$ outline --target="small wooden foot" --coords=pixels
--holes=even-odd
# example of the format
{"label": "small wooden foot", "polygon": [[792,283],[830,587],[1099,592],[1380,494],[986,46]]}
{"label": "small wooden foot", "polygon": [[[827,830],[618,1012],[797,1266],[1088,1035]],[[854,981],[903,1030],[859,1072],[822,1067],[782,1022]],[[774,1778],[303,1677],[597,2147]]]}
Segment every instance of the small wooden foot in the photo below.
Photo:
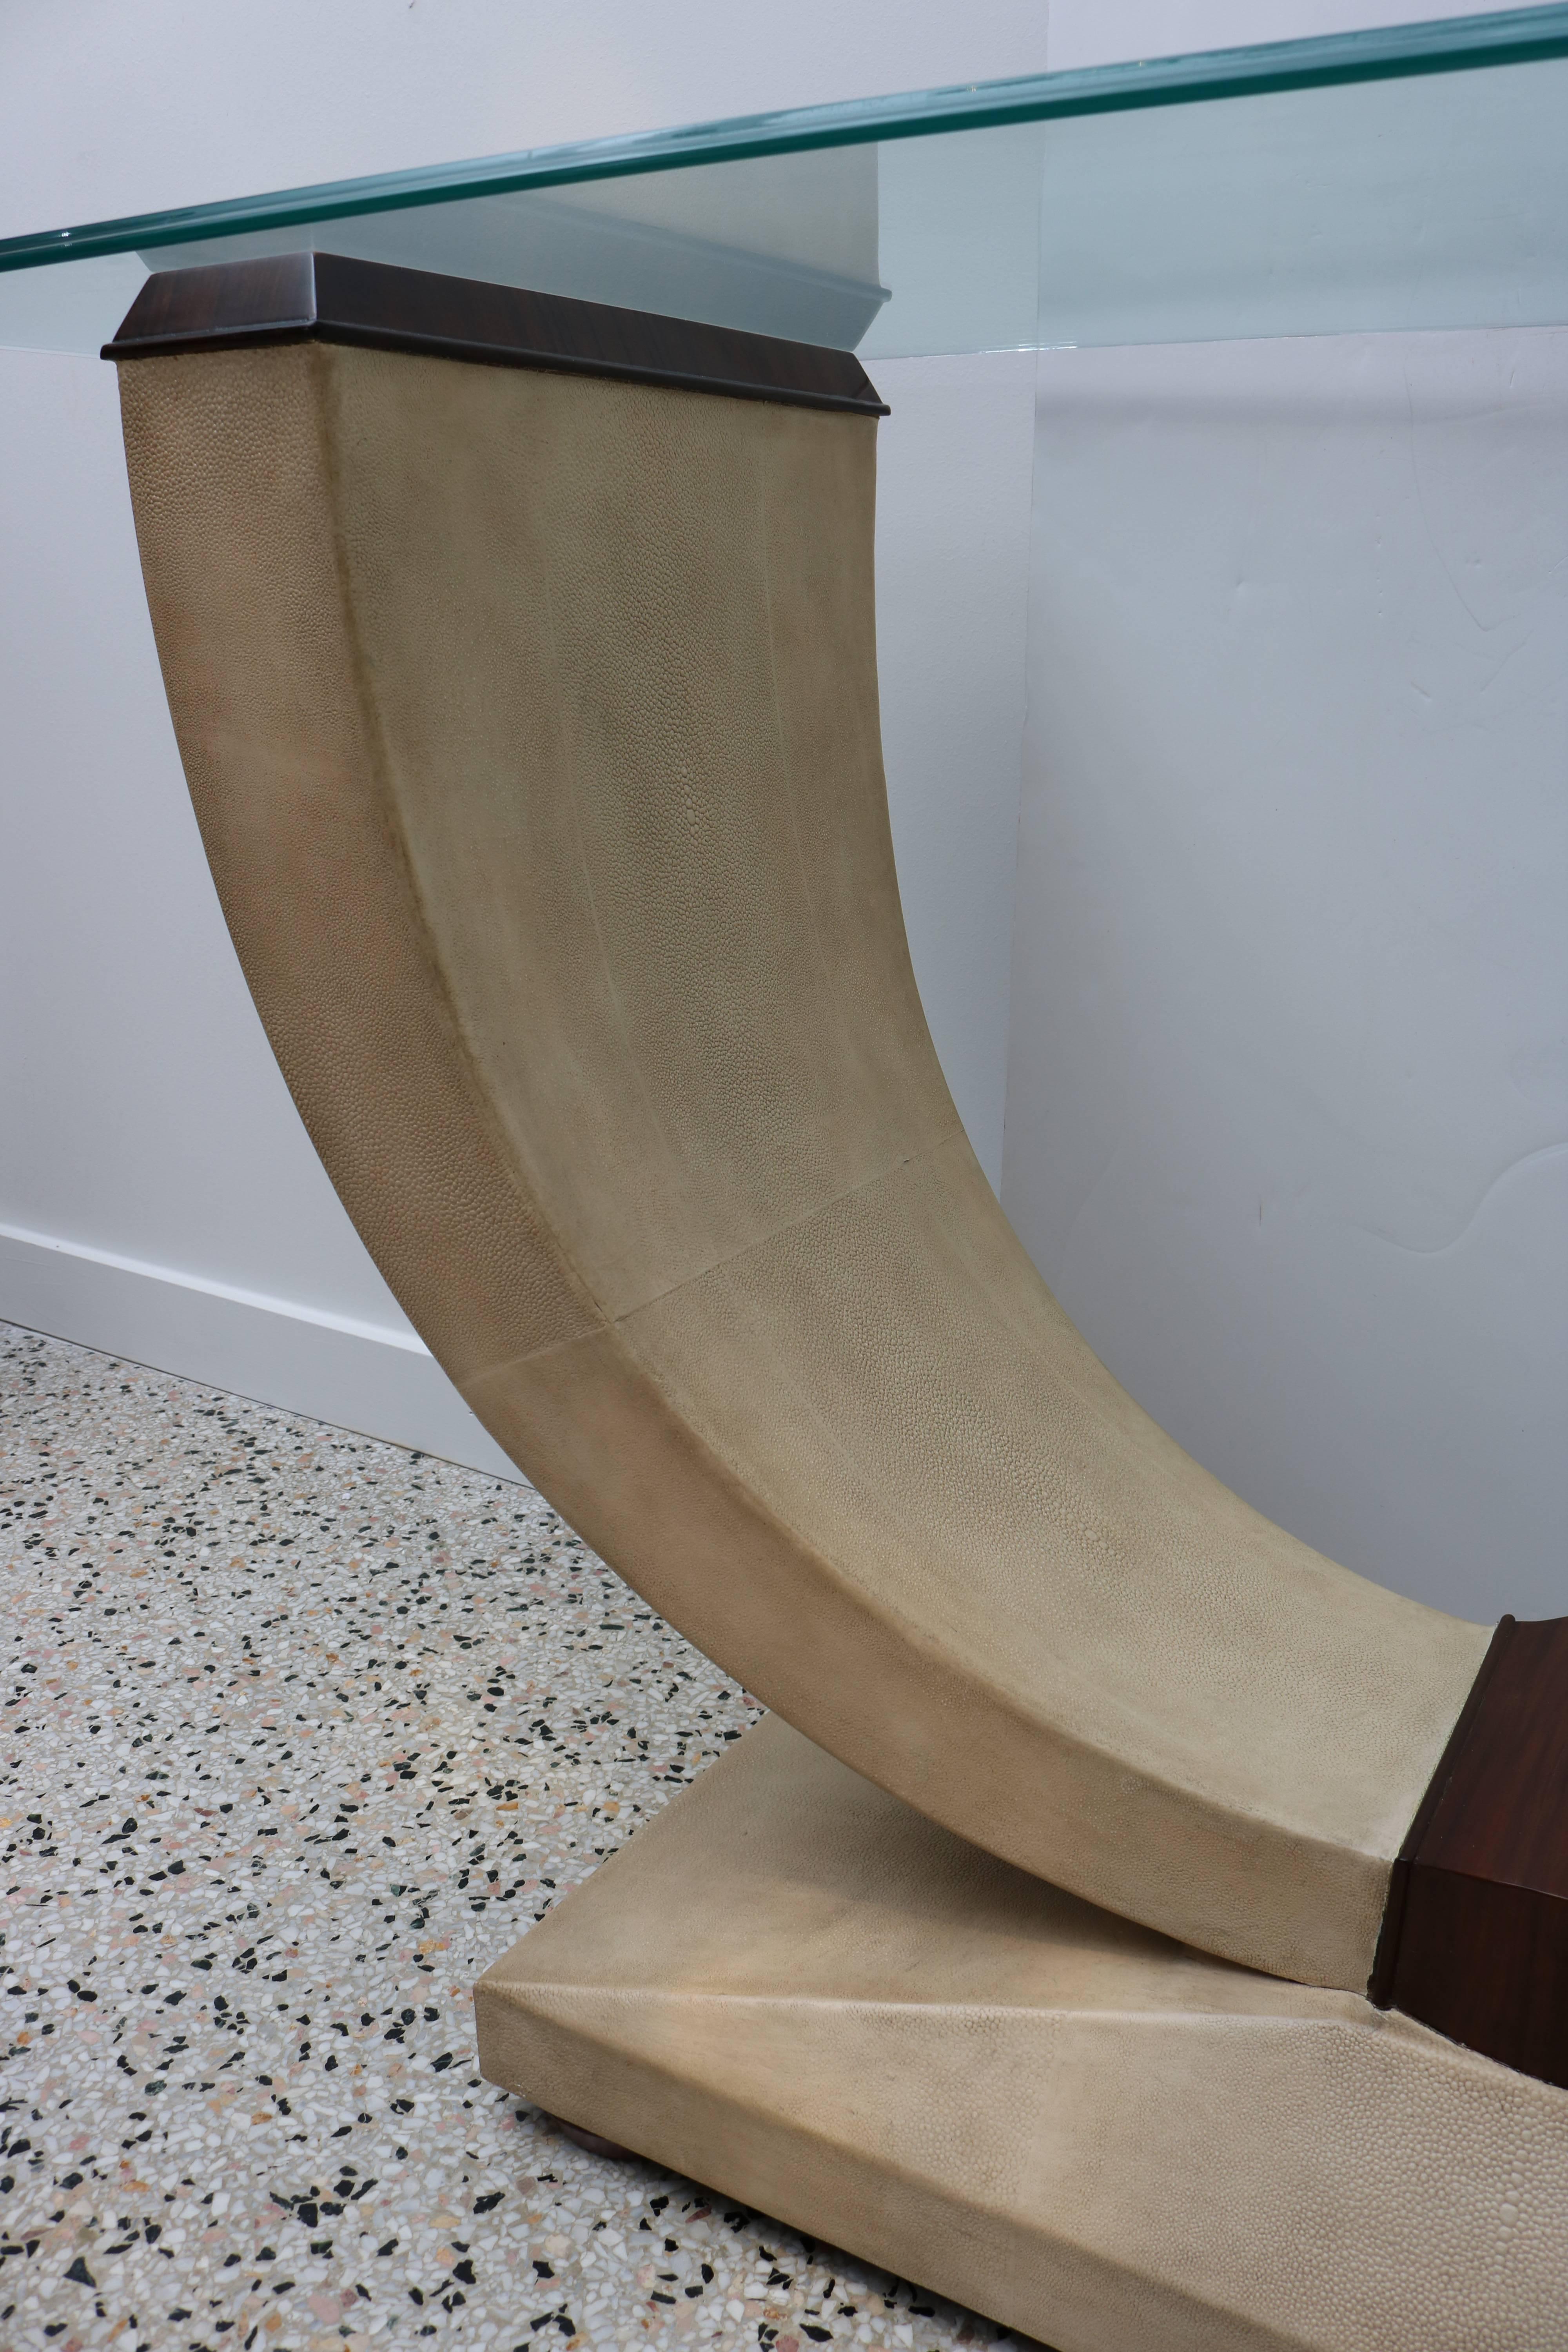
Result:
{"label": "small wooden foot", "polygon": [[606,2159],[629,2162],[640,2160],[637,2151],[542,2109],[544,2120],[563,2137],[585,2152]]}

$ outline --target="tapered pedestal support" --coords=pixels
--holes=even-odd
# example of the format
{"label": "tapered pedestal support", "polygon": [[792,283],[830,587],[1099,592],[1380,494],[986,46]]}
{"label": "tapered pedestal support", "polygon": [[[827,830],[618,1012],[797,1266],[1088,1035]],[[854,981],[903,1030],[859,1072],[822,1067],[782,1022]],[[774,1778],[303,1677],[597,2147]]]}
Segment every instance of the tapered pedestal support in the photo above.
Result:
{"label": "tapered pedestal support", "polygon": [[1540,2352],[1568,2342],[1568,2094],[1504,2069],[1352,1995],[1300,1989],[1194,1953],[1029,1878],[934,1826],[769,1718],[491,1969],[476,1992],[481,2063],[487,2076],[563,2116],[1070,2352]]}

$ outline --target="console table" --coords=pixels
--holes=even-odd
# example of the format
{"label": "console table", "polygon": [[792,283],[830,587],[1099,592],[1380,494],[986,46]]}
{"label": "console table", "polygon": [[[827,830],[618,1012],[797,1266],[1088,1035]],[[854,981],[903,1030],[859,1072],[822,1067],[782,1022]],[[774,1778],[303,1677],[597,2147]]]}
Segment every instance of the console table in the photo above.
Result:
{"label": "console table", "polygon": [[1568,1620],[1478,1627],[1383,1591],[1271,1526],[1182,1452],[1109,1376],[1037,1276],[976,1164],[929,1039],[905,944],[882,781],[871,590],[879,355],[1568,320],[1568,8],[815,110],[399,174],[14,240],[0,248],[0,332],[114,361],[149,604],[188,783],[235,945],[284,1074],[340,1196],[416,1327],[495,1438],[616,1569],[773,1713],[489,1971],[478,1990],[484,2070],[598,2142],[641,2151],[1062,2347],[1542,2346],[1560,2339],[1568,2285]]}

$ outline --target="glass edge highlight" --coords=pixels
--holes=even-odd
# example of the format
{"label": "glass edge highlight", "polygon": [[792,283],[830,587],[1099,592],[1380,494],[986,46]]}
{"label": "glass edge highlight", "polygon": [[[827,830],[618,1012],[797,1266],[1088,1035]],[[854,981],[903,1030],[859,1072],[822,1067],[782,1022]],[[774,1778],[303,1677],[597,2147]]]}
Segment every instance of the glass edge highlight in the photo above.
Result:
{"label": "glass edge highlight", "polygon": [[1568,57],[1568,0],[1548,5],[1087,68],[801,109],[434,165],[0,239],[0,272],[454,201],[779,154],[1107,113],[1534,62]]}

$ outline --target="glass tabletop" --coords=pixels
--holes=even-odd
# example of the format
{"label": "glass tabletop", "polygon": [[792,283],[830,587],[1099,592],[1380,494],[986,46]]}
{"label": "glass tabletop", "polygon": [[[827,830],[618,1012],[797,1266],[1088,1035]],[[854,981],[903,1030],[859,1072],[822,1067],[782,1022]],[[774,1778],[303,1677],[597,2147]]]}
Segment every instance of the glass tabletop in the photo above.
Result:
{"label": "glass tabletop", "polygon": [[863,357],[1385,330],[1568,322],[1568,4],[829,106],[507,155],[53,231],[0,242],[0,344],[85,352],[109,339],[149,271],[311,247],[858,350]]}

